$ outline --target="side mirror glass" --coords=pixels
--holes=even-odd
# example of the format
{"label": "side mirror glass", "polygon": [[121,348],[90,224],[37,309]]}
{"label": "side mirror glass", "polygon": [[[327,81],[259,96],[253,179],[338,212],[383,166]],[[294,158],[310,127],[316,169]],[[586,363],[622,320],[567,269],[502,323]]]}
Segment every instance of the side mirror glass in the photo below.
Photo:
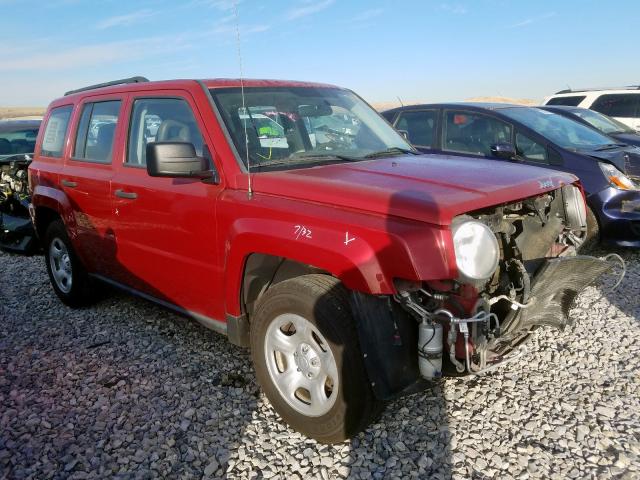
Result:
{"label": "side mirror glass", "polygon": [[492,145],[490,148],[492,155],[498,158],[506,160],[512,159],[516,157],[516,152],[514,146],[510,143],[506,142],[502,142]]}
{"label": "side mirror glass", "polygon": [[146,145],[146,165],[148,174],[153,177],[168,177],[191,178],[210,179],[216,176],[214,171],[210,170],[207,159],[202,157],[197,156],[194,145],[187,142],[152,142]]}

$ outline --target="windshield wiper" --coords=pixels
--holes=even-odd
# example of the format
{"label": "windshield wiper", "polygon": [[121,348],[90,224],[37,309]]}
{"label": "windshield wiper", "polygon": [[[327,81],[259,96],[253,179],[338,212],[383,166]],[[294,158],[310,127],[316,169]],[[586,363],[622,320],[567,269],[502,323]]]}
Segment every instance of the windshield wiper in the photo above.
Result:
{"label": "windshield wiper", "polygon": [[626,144],[612,143],[611,144],[607,144],[597,148],[595,151],[601,151],[613,149],[627,146]]}
{"label": "windshield wiper", "polygon": [[385,150],[369,153],[362,158],[374,158],[393,155],[396,154],[404,154],[419,155],[419,153],[413,150],[406,149],[398,147],[392,147]]}
{"label": "windshield wiper", "polygon": [[353,162],[361,160],[363,158],[356,157],[352,157],[341,155],[326,155],[315,154],[311,155],[300,155],[279,160],[256,162],[252,163],[252,169],[259,169],[263,167],[280,166],[284,165],[291,166],[295,166],[306,163],[312,163],[320,161],[333,161],[337,160]]}

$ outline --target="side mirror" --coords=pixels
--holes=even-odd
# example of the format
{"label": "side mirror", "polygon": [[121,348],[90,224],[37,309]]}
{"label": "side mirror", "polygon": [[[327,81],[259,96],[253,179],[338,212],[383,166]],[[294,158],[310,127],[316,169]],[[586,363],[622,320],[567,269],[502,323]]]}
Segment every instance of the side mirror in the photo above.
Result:
{"label": "side mirror", "polygon": [[516,157],[516,152],[514,146],[510,143],[506,142],[502,142],[493,145],[490,147],[491,153],[494,156],[501,159],[506,160],[512,159]]}
{"label": "side mirror", "polygon": [[403,136],[405,140],[409,141],[409,135],[407,130],[402,130],[398,129],[397,131]]}
{"label": "side mirror", "polygon": [[146,165],[148,174],[153,177],[169,177],[192,178],[208,179],[216,175],[214,171],[210,170],[206,158],[198,157],[193,144],[185,142],[152,142],[146,145]]}

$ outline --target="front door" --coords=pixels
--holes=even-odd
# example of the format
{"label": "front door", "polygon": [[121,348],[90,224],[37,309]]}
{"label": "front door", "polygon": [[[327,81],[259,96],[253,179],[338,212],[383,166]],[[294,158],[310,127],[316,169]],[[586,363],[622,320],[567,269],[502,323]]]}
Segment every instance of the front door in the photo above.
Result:
{"label": "front door", "polygon": [[111,187],[111,197],[113,201],[112,223],[116,249],[116,269],[110,277],[136,290],[189,312],[217,319],[223,319],[221,276],[221,266],[216,254],[216,224],[215,217],[216,199],[221,190],[221,185],[207,184],[198,179],[149,177],[146,168],[146,144],[153,142],[188,142],[194,145],[198,155],[208,156],[213,166],[214,147],[205,141],[203,123],[188,92],[171,91],[162,96],[133,96],[128,115],[129,123],[126,151],[116,168]]}

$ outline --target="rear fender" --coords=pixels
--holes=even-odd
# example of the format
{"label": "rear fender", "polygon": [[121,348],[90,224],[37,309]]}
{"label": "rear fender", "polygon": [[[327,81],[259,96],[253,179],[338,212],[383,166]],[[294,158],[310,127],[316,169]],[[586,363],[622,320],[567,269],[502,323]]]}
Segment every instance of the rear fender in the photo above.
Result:
{"label": "rear fender", "polygon": [[32,204],[36,211],[36,216],[35,220],[37,225],[37,208],[46,208],[58,213],[66,227],[68,234],[72,241],[77,237],[77,226],[71,205],[67,196],[61,190],[47,186],[41,185],[37,185],[34,189],[32,196]]}

